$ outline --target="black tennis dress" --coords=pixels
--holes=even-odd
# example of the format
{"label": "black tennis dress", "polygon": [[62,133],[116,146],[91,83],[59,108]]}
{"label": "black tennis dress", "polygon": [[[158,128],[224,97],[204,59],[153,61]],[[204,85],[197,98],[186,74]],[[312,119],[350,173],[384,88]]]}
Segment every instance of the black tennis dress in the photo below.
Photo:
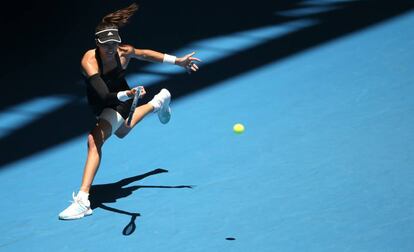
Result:
{"label": "black tennis dress", "polygon": [[[114,69],[107,73],[103,74],[102,60],[98,51],[96,48],[95,54],[98,64],[100,76],[103,80],[111,93],[117,93],[120,91],[131,90],[127,83],[125,79],[125,71],[122,67],[118,53],[115,54],[117,65]],[[124,102],[120,101],[116,104],[108,105],[102,103],[99,98],[96,90],[92,86],[89,81],[89,79],[86,79],[87,87],[87,96],[88,102],[93,112],[98,117],[105,108],[111,108],[118,112],[125,120],[127,119],[132,102],[132,98]]]}

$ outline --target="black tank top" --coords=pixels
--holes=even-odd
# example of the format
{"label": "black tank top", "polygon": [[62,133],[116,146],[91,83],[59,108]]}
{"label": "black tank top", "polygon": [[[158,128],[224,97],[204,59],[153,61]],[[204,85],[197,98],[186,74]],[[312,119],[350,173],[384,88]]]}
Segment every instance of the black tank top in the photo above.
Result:
{"label": "black tank top", "polygon": [[[110,92],[114,92],[116,93],[120,91],[129,90],[130,88],[127,83],[125,79],[125,71],[122,67],[118,53],[116,53],[115,58],[117,65],[116,67],[107,73],[103,74],[103,69],[102,60],[99,53],[98,49],[95,49],[95,56],[98,64],[100,76],[104,81],[108,88]],[[129,111],[132,101],[130,100],[123,102],[120,101],[118,105],[106,106],[100,103],[97,95],[95,91],[91,87],[87,80],[87,93],[88,103],[91,107],[95,115],[99,116],[103,109],[107,108],[111,108],[115,110],[122,115],[123,118],[126,119],[129,113]]]}
{"label": "black tank top", "polygon": [[98,64],[100,74],[101,72],[101,77],[105,82],[109,88],[110,92],[115,92],[122,91],[129,88],[124,77],[125,77],[125,71],[122,67],[118,53],[115,54],[115,59],[117,64],[115,68],[105,74],[103,74],[103,69],[102,60],[98,51],[98,49],[95,49],[95,53]]}

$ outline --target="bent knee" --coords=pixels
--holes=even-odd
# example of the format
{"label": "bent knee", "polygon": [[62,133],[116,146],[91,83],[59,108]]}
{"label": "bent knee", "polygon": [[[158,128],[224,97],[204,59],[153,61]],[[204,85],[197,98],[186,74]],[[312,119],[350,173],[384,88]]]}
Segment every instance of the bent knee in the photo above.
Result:
{"label": "bent knee", "polygon": [[130,132],[132,128],[131,128],[124,126],[123,127],[121,126],[115,133],[116,136],[121,139],[125,137]]}
{"label": "bent knee", "polygon": [[97,139],[94,135],[90,133],[88,136],[88,143],[87,141],[88,146],[88,150],[91,151],[100,151],[103,144],[103,141],[101,139]]}

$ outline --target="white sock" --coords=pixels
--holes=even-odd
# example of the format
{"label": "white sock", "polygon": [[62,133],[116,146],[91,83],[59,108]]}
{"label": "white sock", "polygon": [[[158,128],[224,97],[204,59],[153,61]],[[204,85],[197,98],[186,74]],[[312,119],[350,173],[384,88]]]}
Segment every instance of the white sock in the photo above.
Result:
{"label": "white sock", "polygon": [[78,198],[85,202],[88,201],[89,193],[84,192],[80,190],[79,191],[77,195]]}
{"label": "white sock", "polygon": [[154,96],[154,98],[149,102],[147,103],[151,104],[154,108],[153,111],[154,113],[158,111],[159,110],[161,106],[161,102]]}

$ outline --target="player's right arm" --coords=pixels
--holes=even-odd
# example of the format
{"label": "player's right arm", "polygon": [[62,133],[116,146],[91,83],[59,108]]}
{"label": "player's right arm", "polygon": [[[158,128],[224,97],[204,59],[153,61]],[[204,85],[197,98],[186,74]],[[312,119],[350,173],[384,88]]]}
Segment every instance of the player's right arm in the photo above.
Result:
{"label": "player's right arm", "polygon": [[88,80],[88,84],[97,95],[101,104],[110,106],[111,105],[117,105],[121,101],[125,101],[133,97],[136,92],[136,89],[127,90],[118,92],[110,92],[106,84],[100,75],[97,60],[96,62],[95,54],[94,50],[89,50],[83,55],[81,62],[81,66],[84,74]]}

